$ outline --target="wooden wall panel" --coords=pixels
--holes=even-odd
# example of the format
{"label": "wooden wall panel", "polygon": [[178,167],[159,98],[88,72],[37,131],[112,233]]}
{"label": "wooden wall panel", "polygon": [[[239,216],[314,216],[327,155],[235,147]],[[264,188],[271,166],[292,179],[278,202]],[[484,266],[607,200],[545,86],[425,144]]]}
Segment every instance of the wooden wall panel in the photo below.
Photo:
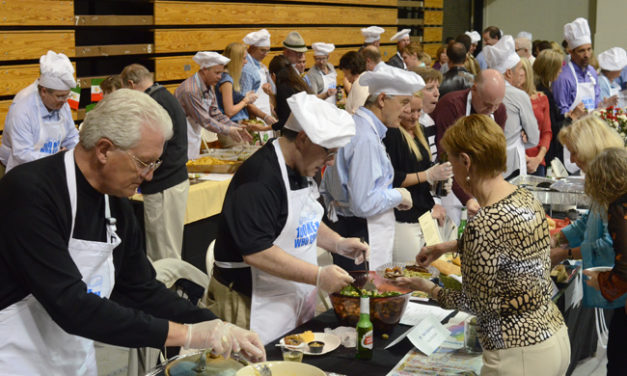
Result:
{"label": "wooden wall panel", "polygon": [[[370,5],[387,6],[396,7],[399,0],[318,0],[315,2],[322,3],[347,4],[360,5]],[[274,1],[287,2],[302,2],[302,0],[276,0]]]}
{"label": "wooden wall panel", "polygon": [[5,26],[38,26],[43,25],[70,26],[74,24],[74,2],[71,0],[2,0],[0,3],[0,25]]}
{"label": "wooden wall panel", "polygon": [[0,31],[0,60],[18,60],[39,59],[40,56],[46,54],[48,50],[53,50],[58,53],[63,53],[70,57],[75,57],[75,44],[74,31],[70,30],[58,30],[53,31],[43,30],[35,31]]}
{"label": "wooden wall panel", "polygon": [[443,0],[424,0],[424,7],[427,8],[443,8]]}
{"label": "wooden wall panel", "polygon": [[25,65],[14,65],[0,66],[0,96],[16,95],[18,92],[32,83],[39,77],[39,64],[29,64]]}
{"label": "wooden wall panel", "polygon": [[[260,28],[210,28],[206,29],[173,29],[155,30],[155,53],[186,52],[204,50],[223,50],[229,43],[242,40],[245,35]],[[305,40],[306,44],[310,45],[314,42],[322,41],[339,45],[359,45],[363,43],[363,37],[359,28],[308,27],[291,28],[267,28],[271,35],[272,47],[281,47],[283,41],[291,31],[297,30]],[[382,39],[385,41],[395,33],[397,29],[393,27],[387,27]]]}
{"label": "wooden wall panel", "polygon": [[0,130],[3,130],[5,122],[6,116],[8,112],[9,107],[12,102],[12,100],[4,100],[0,101]]}
{"label": "wooden wall panel", "polygon": [[426,42],[441,42],[442,40],[443,28],[441,27],[425,27],[423,33],[423,41]]}
{"label": "wooden wall panel", "polygon": [[425,11],[424,14],[424,25],[442,25],[443,23],[443,12],[441,11]]}
{"label": "wooden wall panel", "polygon": [[222,25],[227,24],[240,25],[244,23],[268,25],[285,24],[297,25],[308,24],[349,24],[360,25],[364,24],[381,25],[396,24],[397,10],[389,8],[352,7],[319,5],[285,4],[226,3],[183,2],[179,1],[156,1],[154,9],[155,25]]}
{"label": "wooden wall panel", "polygon": [[439,49],[442,44],[438,43],[433,43],[435,44],[424,44],[423,47],[424,52],[428,53],[432,58],[435,58],[437,54],[437,50]]}
{"label": "wooden wall panel", "polygon": [[[163,81],[183,80],[192,75],[200,68],[192,59],[193,54],[188,56],[162,57],[155,58],[155,78],[156,82]],[[332,52],[330,56],[329,62],[335,66],[337,66],[342,55],[347,52],[357,50],[353,47],[348,48],[339,48]],[[396,46],[381,46],[381,54],[387,53],[382,59],[386,62],[392,55],[396,53]],[[266,57],[263,62],[267,66],[274,56],[281,54],[281,51],[271,51]],[[306,65],[308,68],[314,65],[314,57],[312,52],[306,54],[307,63]]]}

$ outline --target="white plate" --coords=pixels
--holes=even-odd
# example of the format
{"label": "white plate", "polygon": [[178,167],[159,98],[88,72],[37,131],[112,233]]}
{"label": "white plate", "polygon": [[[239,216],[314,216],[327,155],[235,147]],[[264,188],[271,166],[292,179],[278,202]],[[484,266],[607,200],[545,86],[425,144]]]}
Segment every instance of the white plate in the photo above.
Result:
{"label": "white plate", "polygon": [[602,266],[598,266],[600,267],[593,267],[585,269],[585,271],[596,272],[594,271],[603,272],[612,270],[612,267]]}
{"label": "white plate", "polygon": [[[341,341],[339,337],[333,334],[328,333],[314,332],[314,341],[320,341],[324,342],[324,346],[321,353],[314,353],[310,352],[306,343],[300,346],[285,346],[291,348],[303,349],[303,353],[306,355],[315,355],[313,356],[322,355],[328,353],[334,350],[339,347]],[[279,341],[281,345],[285,345],[283,338]]]}

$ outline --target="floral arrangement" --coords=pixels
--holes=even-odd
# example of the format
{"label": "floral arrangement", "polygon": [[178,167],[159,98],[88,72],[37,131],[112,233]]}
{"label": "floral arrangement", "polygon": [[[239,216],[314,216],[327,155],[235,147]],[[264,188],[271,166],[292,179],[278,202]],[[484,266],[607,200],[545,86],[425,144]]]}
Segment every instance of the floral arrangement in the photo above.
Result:
{"label": "floral arrangement", "polygon": [[616,130],[623,139],[627,147],[627,108],[613,107],[611,106],[607,108],[595,110],[593,113],[598,116],[603,120],[611,127]]}

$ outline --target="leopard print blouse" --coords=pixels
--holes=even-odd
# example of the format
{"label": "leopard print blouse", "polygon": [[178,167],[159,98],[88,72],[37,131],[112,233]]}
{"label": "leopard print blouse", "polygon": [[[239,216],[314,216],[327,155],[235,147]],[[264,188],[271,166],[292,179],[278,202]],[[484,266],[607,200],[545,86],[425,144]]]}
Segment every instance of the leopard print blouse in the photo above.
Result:
{"label": "leopard print blouse", "polygon": [[461,241],[460,257],[462,262],[463,285],[461,291],[442,289],[436,298],[442,307],[465,311],[477,315],[480,341],[486,351],[533,345],[549,338],[564,324],[563,316],[551,299],[550,264],[550,238],[548,225],[543,208],[528,190],[519,188],[504,199],[492,205],[483,208],[468,223]]}

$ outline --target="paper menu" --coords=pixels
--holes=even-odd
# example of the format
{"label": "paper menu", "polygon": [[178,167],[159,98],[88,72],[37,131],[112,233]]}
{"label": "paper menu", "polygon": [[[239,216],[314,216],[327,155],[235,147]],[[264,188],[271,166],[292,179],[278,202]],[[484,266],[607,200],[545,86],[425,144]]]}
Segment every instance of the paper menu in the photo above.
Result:
{"label": "paper menu", "polygon": [[448,310],[435,306],[423,304],[408,302],[408,303],[402,317],[401,316],[400,324],[414,326],[418,324],[425,318],[428,316],[431,316],[440,321],[447,317],[447,316],[453,312],[453,310]]}
{"label": "paper menu", "polygon": [[430,211],[426,211],[423,215],[419,217],[419,221],[425,241],[426,245],[430,246],[441,243],[442,241],[438,227],[437,222],[432,216]]}

